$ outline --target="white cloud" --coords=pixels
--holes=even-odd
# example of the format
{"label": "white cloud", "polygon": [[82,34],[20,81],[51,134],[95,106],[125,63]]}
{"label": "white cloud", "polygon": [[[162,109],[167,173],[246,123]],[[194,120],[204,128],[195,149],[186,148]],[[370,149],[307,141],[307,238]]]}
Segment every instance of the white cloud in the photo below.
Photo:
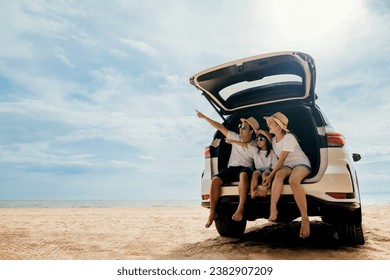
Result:
{"label": "white cloud", "polygon": [[61,48],[57,48],[57,51],[56,51],[58,59],[65,65],[70,68],[75,68],[75,66],[67,56],[66,57],[66,52]]}
{"label": "white cloud", "polygon": [[148,44],[144,42],[128,39],[120,39],[120,43],[124,44],[140,52],[153,57],[157,56],[157,53],[155,49]]}

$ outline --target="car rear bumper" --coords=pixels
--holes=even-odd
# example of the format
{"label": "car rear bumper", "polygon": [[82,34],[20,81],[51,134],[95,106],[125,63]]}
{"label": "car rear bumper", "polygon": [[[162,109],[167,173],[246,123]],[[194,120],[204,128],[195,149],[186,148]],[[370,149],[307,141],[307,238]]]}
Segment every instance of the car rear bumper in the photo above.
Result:
{"label": "car rear bumper", "polygon": [[[360,224],[362,221],[362,217],[361,204],[355,201],[345,202],[331,202],[322,200],[311,196],[307,196],[307,205],[308,213],[310,217],[318,216],[323,218],[324,222],[328,222],[334,224]],[[255,220],[261,218],[269,218],[270,200],[270,196],[253,200],[248,196],[247,202],[246,202],[244,215],[246,220]],[[295,202],[293,195],[282,195],[278,203],[278,220],[281,222],[287,222],[295,219],[301,216],[298,208]],[[233,214],[238,205],[238,196],[224,196],[220,198],[216,210],[222,214],[228,215]],[[209,201],[202,201],[202,207],[210,208]]]}

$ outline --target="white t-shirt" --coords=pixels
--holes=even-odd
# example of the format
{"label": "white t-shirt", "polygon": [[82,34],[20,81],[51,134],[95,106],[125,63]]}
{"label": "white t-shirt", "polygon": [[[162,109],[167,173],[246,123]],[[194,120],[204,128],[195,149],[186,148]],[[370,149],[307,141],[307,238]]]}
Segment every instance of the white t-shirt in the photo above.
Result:
{"label": "white t-shirt", "polygon": [[[245,148],[239,145],[232,145],[232,149],[228,164],[228,167],[235,166],[253,167],[253,153],[250,147],[257,144],[255,144],[253,140],[252,142],[248,143],[248,148]],[[242,142],[242,138],[236,133],[231,131],[228,131],[227,135],[227,139],[232,140],[238,141]]]}
{"label": "white t-shirt", "polygon": [[287,151],[289,153],[283,165],[293,168],[298,165],[303,164],[307,165],[307,166],[311,167],[310,161],[301,148],[295,136],[290,133],[287,133],[280,142],[276,142],[276,137],[273,137],[272,142],[272,146],[275,153],[278,158],[279,158],[282,151]]}
{"label": "white t-shirt", "polygon": [[254,158],[255,168],[256,170],[260,170],[273,169],[277,161],[277,158],[273,150],[271,150],[267,158],[267,150],[264,151],[257,148],[254,154]]}

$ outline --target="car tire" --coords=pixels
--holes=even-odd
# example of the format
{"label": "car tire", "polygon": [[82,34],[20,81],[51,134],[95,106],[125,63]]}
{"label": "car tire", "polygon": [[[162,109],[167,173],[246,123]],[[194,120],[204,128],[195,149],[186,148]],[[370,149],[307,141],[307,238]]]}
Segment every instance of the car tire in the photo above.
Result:
{"label": "car tire", "polygon": [[349,224],[345,225],[337,225],[336,229],[339,241],[343,244],[351,246],[360,245],[364,245],[365,241],[363,233],[363,229],[361,224]]}
{"label": "car tire", "polygon": [[240,237],[245,231],[247,220],[243,219],[243,220],[238,222],[233,220],[230,218],[227,218],[223,219],[219,219],[215,220],[215,225],[218,232],[222,237]]}

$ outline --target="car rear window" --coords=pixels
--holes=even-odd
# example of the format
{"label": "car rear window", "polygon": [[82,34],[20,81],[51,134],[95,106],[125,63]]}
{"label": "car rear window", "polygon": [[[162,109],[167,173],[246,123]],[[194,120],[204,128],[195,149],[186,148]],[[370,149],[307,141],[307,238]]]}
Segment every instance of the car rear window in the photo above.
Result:
{"label": "car rear window", "polygon": [[289,74],[281,74],[279,75],[267,76],[261,79],[253,81],[247,81],[236,83],[222,89],[219,93],[222,99],[226,100],[235,93],[244,91],[246,92],[250,92],[250,89],[253,89],[274,84],[284,83],[297,82],[302,84],[303,82],[302,77],[297,75]]}

